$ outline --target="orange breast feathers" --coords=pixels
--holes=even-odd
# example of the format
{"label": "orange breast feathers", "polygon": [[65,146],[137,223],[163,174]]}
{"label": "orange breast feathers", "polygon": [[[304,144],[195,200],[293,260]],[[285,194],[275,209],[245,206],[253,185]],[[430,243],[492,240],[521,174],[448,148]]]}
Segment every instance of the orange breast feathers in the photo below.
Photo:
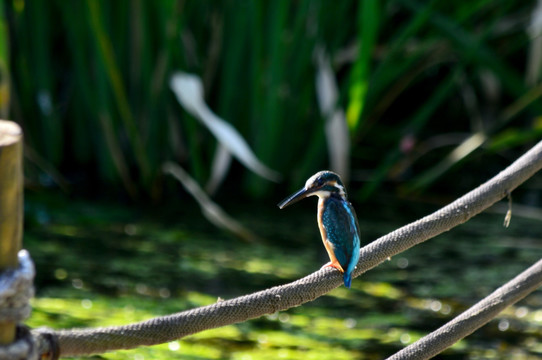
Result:
{"label": "orange breast feathers", "polygon": [[338,261],[335,255],[333,245],[327,238],[327,232],[324,225],[323,225],[321,220],[322,218],[324,207],[324,199],[320,198],[319,197],[318,204],[317,220],[321,235],[323,243],[325,247],[331,262],[329,266],[336,268],[340,271],[344,273],[344,270]]}

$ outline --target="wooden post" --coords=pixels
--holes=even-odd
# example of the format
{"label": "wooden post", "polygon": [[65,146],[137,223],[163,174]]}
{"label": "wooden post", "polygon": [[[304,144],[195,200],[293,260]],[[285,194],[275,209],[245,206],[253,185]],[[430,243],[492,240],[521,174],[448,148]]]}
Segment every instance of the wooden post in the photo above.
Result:
{"label": "wooden post", "polygon": [[[23,146],[22,139],[22,129],[15,123],[10,121],[0,120],[0,272],[10,268],[18,267],[17,253],[21,249],[22,237],[23,209],[23,186],[22,153]],[[12,343],[15,339],[15,334],[16,324],[12,322],[0,322],[0,345],[4,345]]]}

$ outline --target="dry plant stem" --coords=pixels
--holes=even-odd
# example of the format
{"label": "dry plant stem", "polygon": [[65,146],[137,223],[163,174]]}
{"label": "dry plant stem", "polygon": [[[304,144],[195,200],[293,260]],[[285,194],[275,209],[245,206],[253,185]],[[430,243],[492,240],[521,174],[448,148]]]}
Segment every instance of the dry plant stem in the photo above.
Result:
{"label": "dry plant stem", "polygon": [[[138,323],[116,327],[64,330],[54,332],[60,342],[60,351],[62,356],[100,353],[117,349],[128,349],[144,345],[152,345],[170,341],[208,329],[215,328],[244,321],[300,305],[322,296],[342,283],[341,273],[327,267],[294,282],[236,298],[166,316],[155,318]],[[447,206],[434,213],[384,236],[361,249],[359,262],[355,273],[355,277],[374,267],[388,258],[463,223],[504,197],[539,170],[542,166],[542,142],[534,147],[498,175]]]}

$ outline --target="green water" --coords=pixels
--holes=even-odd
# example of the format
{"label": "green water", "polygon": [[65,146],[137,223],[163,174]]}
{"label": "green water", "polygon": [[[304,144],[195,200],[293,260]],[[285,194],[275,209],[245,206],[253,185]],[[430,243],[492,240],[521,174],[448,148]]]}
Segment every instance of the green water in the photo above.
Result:
{"label": "green water", "polygon": [[[295,280],[316,270],[327,261],[315,222],[315,203],[309,202],[286,211],[279,211],[274,204],[234,204],[225,208],[263,238],[258,243],[246,243],[216,229],[203,220],[198,207],[188,200],[175,208],[146,208],[120,205],[115,202],[73,200],[58,194],[48,195],[26,194],[24,246],[31,252],[37,268],[37,295],[33,302],[34,311],[27,325],[60,328],[121,325],[216,302],[218,298],[228,299]],[[395,257],[353,281],[351,290],[340,287],[312,302],[296,308],[243,323],[203,332],[168,344],[100,355],[109,359],[382,359],[443,324],[542,257],[542,228],[539,221],[514,217],[508,230],[502,227],[503,214],[482,214],[470,222]],[[539,290],[437,358],[446,359],[536,359],[542,357],[542,294]],[[381,210],[358,208],[365,243],[432,211],[438,207],[394,208],[382,204]]]}

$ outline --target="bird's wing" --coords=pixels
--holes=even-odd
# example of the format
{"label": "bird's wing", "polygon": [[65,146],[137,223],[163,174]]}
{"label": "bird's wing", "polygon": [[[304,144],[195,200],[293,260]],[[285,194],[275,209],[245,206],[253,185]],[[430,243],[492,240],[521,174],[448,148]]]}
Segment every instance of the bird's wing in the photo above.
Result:
{"label": "bird's wing", "polygon": [[[345,271],[349,268],[353,269],[359,255],[360,240],[359,231],[359,227],[357,217],[353,208],[349,202],[330,197],[327,201],[322,221],[326,231],[328,240],[333,246],[335,256]],[[354,264],[350,266],[352,260],[356,260]]]}

